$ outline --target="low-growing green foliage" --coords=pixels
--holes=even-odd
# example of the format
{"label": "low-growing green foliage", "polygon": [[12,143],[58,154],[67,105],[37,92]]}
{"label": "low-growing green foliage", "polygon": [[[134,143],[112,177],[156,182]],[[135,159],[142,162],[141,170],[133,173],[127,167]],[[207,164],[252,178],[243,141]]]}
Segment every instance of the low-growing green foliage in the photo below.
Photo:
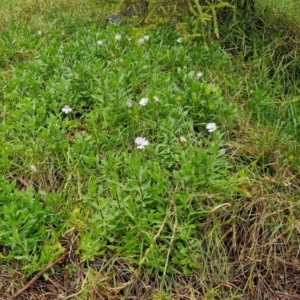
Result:
{"label": "low-growing green foliage", "polygon": [[[222,90],[203,76],[197,76],[199,69],[205,69],[212,55],[218,57],[218,68],[222,63],[225,68],[229,61],[217,46],[213,45],[208,49],[196,44],[190,48],[191,55],[186,57],[186,49],[173,38],[173,48],[162,39],[164,32],[158,31],[143,45],[138,45],[136,41],[128,41],[129,37],[125,29],[112,26],[99,32],[95,27],[77,30],[76,34],[59,43],[55,34],[39,35],[35,32],[29,33],[34,41],[47,38],[47,43],[42,41],[36,58],[24,63],[11,76],[4,78],[5,89],[4,94],[6,114],[2,138],[6,141],[10,139],[21,146],[5,150],[6,155],[31,158],[38,170],[46,167],[45,157],[52,159],[51,165],[61,174],[56,180],[68,190],[74,186],[67,178],[73,175],[80,184],[80,203],[75,203],[72,219],[82,239],[79,249],[82,253],[82,260],[91,259],[110,249],[131,257],[139,264],[149,246],[154,247],[143,262],[151,269],[167,268],[172,260],[189,271],[189,266],[200,265],[201,253],[190,262],[190,251],[199,247],[197,243],[176,259],[176,247],[169,242],[183,246],[197,233],[199,217],[204,218],[214,206],[226,201],[230,203],[240,180],[238,176],[229,170],[234,167],[227,161],[221,131],[217,131],[210,135],[206,132],[205,125],[210,122],[218,122],[217,112],[222,112]],[[143,151],[134,148],[134,139],[139,136],[146,136],[151,144]],[[165,246],[156,250],[154,237],[166,217],[168,221],[159,239]],[[66,104],[73,109],[68,116],[61,111]],[[150,100],[145,107],[138,103],[144,97]],[[177,227],[180,226],[181,235],[174,239]],[[114,39],[117,33],[123,37],[119,42]],[[96,45],[99,39],[104,40],[101,46]],[[158,39],[162,44],[157,47]],[[175,218],[178,225],[173,225]],[[128,107],[128,99],[132,106]]]}
{"label": "low-growing green foliage", "polygon": [[61,233],[67,216],[65,209],[57,210],[57,197],[60,197],[54,193],[47,195],[36,195],[32,188],[18,191],[16,188],[16,180],[9,182],[2,177],[0,182],[0,197],[1,205],[0,214],[1,218],[0,225],[0,245],[4,251],[1,254],[1,260],[9,261],[13,259],[22,261],[23,269],[33,273],[39,265],[43,265],[62,251],[57,238]]}

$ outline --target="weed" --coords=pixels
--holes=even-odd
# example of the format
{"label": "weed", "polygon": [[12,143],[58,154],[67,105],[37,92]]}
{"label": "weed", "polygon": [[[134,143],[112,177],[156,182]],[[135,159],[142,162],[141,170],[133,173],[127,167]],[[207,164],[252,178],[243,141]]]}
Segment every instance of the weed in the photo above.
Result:
{"label": "weed", "polygon": [[[43,274],[50,297],[59,295],[65,299],[97,299],[101,297],[125,299],[133,295],[145,299],[234,299],[278,296],[279,290],[292,294],[298,293],[299,210],[297,206],[299,182],[298,99],[296,93],[297,75],[282,77],[288,68],[295,66],[290,52],[280,48],[275,56],[272,46],[289,41],[279,36],[275,42],[268,27],[258,22],[250,26],[243,21],[244,32],[234,31],[235,37],[220,31],[221,41],[205,45],[198,40],[184,37],[175,25],[167,24],[140,34],[129,26],[108,25],[103,28],[104,16],[95,19],[95,2],[52,1],[48,6],[38,0],[34,5],[4,6],[0,14],[13,10],[19,18],[7,13],[8,26],[2,23],[0,72],[1,140],[0,222],[1,270],[10,280],[3,282],[2,293],[6,297],[32,274],[52,262],[64,251],[68,251],[65,261]],[[29,11],[28,17],[20,17],[24,9]],[[43,285],[37,293],[41,296],[46,291]],[[8,290],[11,280],[14,286]]]}

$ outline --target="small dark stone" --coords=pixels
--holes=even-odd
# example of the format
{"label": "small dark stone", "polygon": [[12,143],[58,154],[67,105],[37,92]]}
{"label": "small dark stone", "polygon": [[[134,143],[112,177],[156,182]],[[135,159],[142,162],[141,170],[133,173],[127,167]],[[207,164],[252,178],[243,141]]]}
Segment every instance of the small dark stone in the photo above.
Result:
{"label": "small dark stone", "polygon": [[107,18],[107,23],[116,24],[121,24],[122,22],[122,17],[118,14],[120,13],[113,13],[112,15]]}
{"label": "small dark stone", "polygon": [[143,16],[144,18],[147,13],[148,7],[148,0],[124,0],[123,4],[120,10],[120,11],[114,13],[107,18],[106,23],[121,25],[127,22],[125,21],[131,18],[136,17],[137,17],[142,20]]}

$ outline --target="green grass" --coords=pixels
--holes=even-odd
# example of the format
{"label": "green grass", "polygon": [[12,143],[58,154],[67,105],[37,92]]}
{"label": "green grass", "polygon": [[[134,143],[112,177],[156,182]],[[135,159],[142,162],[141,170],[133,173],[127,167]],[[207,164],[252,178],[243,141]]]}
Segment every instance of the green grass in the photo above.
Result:
{"label": "green grass", "polygon": [[[296,260],[299,247],[299,134],[300,114],[297,66],[297,48],[283,29],[293,25],[267,20],[262,24],[254,18],[252,26],[241,20],[221,32],[221,39],[207,46],[200,39],[183,37],[183,43],[176,42],[181,35],[175,26],[165,25],[152,30],[134,30],[129,26],[102,25],[113,7],[101,6],[95,1],[10,2],[1,1],[0,66],[0,221],[1,295],[6,299],[23,286],[39,271],[67,251],[71,252],[62,263],[54,266],[19,298],[26,299],[34,292],[38,300],[60,297],[67,299],[100,299],[105,296],[123,299],[139,295],[144,299],[239,299],[245,298],[274,297],[275,293],[299,294],[297,280],[299,265]],[[134,140],[142,136],[150,143],[139,150]],[[216,123],[217,129],[208,133],[207,123]],[[149,40],[140,45],[138,40],[148,34]],[[144,106],[139,103],[144,97],[149,100]],[[64,113],[65,106],[69,106],[73,111]]]}
{"label": "green grass", "polygon": [[300,3],[297,0],[291,1],[271,0],[260,0],[262,1],[257,1],[257,6],[261,9],[267,10],[270,9],[274,18],[277,15],[284,15],[286,19],[287,17],[292,23],[299,24],[300,22],[300,17],[298,12]]}

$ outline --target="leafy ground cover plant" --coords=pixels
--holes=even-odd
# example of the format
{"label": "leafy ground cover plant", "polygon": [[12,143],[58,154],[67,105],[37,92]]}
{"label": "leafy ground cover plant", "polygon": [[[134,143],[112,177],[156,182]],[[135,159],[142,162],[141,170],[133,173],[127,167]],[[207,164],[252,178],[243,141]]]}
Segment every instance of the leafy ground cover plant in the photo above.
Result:
{"label": "leafy ground cover plant", "polygon": [[[162,26],[154,31],[136,33],[131,27],[110,25],[103,27],[87,18],[69,18],[67,4],[59,15],[54,9],[41,23],[28,25],[14,21],[2,32],[1,63],[1,142],[0,231],[2,274],[8,274],[1,287],[3,295],[9,297],[39,270],[46,270],[36,289],[32,286],[19,297],[63,297],[67,299],[97,299],[113,297],[124,300],[133,295],[145,299],[225,299],[277,295],[284,292],[297,294],[297,257],[299,225],[297,152],[300,145],[285,127],[281,133],[274,128],[274,118],[265,112],[252,114],[254,102],[272,99],[270,77],[264,86],[264,94],[259,94],[258,79],[263,83],[263,75],[254,73],[252,80],[217,42],[207,46],[197,39],[189,40],[171,25]],[[64,252],[64,263],[50,266]],[[250,96],[246,106],[241,96]],[[243,89],[252,88],[248,95]],[[264,287],[272,284],[271,290]]]}

